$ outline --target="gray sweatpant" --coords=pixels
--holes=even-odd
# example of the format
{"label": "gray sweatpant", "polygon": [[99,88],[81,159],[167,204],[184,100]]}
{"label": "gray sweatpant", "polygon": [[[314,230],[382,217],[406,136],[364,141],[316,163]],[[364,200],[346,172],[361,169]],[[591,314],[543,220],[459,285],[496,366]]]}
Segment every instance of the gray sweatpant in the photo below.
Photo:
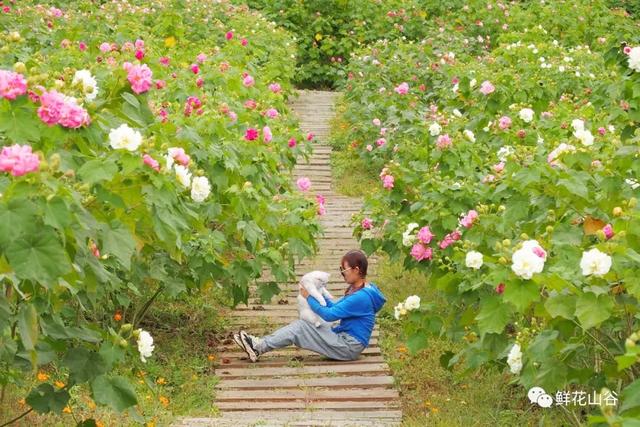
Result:
{"label": "gray sweatpant", "polygon": [[293,344],[298,347],[306,349],[322,354],[331,359],[344,360],[354,360],[358,358],[365,346],[352,336],[344,332],[335,333],[331,329],[331,324],[326,323],[318,327],[307,321],[302,319],[298,319],[275,331],[269,335],[262,337],[257,346],[257,351],[261,354],[266,352]]}

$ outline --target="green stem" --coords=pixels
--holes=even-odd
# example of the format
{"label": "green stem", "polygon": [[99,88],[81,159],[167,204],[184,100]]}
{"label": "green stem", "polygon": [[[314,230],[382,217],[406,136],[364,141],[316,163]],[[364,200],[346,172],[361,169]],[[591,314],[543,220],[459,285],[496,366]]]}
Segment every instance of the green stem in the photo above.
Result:
{"label": "green stem", "polygon": [[144,304],[142,308],[139,312],[135,314],[132,322],[133,326],[133,329],[137,329],[139,323],[144,317],[146,313],[154,301],[160,293],[164,288],[164,286],[160,285],[157,290],[148,301]]}
{"label": "green stem", "polygon": [[573,411],[569,411],[564,405],[559,405],[570,417],[570,421],[576,422],[575,423],[575,425],[579,427],[583,425],[582,424]]}
{"label": "green stem", "polygon": [[30,409],[26,411],[20,415],[0,425],[0,427],[4,427],[17,421],[22,418],[34,410],[31,407]]}
{"label": "green stem", "polygon": [[615,360],[613,355],[607,347],[599,340],[593,335],[585,329],[577,322],[574,320],[573,322],[583,330],[583,332],[596,342],[598,344],[602,347],[612,360]]}

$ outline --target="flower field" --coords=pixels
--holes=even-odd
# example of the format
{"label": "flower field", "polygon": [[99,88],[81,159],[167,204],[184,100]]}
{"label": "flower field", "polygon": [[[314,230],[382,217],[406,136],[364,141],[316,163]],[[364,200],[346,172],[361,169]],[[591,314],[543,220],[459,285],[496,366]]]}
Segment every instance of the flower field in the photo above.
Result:
{"label": "flower field", "polygon": [[403,320],[409,349],[416,351],[429,345],[430,334],[467,342],[463,350],[442,354],[441,362],[448,367],[461,365],[472,370],[484,365],[503,366],[525,390],[537,386],[553,391],[580,387],[620,399],[620,407],[592,411],[592,423],[617,423],[640,416],[638,369],[638,321],[640,246],[639,167],[640,141],[640,34],[638,24],[623,9],[612,9],[604,2],[588,2],[538,2],[473,2],[433,20],[439,26],[422,40],[382,40],[356,52],[351,59],[342,88],[346,91],[333,144],[369,166],[377,182],[355,230],[368,254],[380,250],[409,268],[429,273],[429,285],[446,295],[449,311],[412,297],[395,305],[395,318]]}
{"label": "flower field", "polygon": [[[0,17],[0,409],[8,390],[18,391],[23,412],[0,417],[0,423],[19,421],[31,412],[53,417],[69,415],[78,389],[88,392],[92,405],[117,413],[128,412],[135,423],[152,422],[153,413],[140,413],[139,383],[161,347],[145,321],[159,304],[201,315],[201,307],[183,307],[213,292],[233,305],[247,302],[253,285],[265,303],[280,292],[278,284],[295,280],[294,261],[316,254],[321,215],[331,215],[308,176],[292,180],[293,168],[311,157],[315,135],[302,131],[287,102],[299,87],[332,88],[342,91],[331,136],[332,147],[342,155],[344,169],[364,174],[365,204],[352,226],[361,246],[369,255],[382,254],[408,272],[425,275],[424,291],[392,303],[387,316],[402,327],[406,348],[414,355],[429,347],[432,339],[457,344],[438,356],[442,369],[463,371],[466,380],[484,369],[498,369],[521,394],[544,409],[537,387],[560,403],[565,393],[592,392],[595,403],[565,412],[565,422],[577,425],[636,425],[640,415],[640,11],[636,2],[621,0],[568,1],[406,0],[215,1],[175,0],[43,2],[1,0]],[[103,425],[98,419],[72,417],[78,425]],[[446,305],[425,299],[435,291]],[[164,357],[154,369],[177,363]],[[275,280],[257,283],[266,270]]]}
{"label": "flower field", "polygon": [[[153,336],[139,324],[155,301],[177,299],[210,287],[223,289],[234,302],[247,301],[249,285],[267,268],[278,281],[291,278],[293,257],[313,253],[319,203],[291,184],[289,174],[296,161],[309,155],[313,135],[303,135],[285,107],[294,70],[289,52],[292,37],[250,10],[224,3],[187,1],[103,2],[99,7],[87,0],[56,6],[25,1],[4,3],[0,19],[0,265],[0,385],[20,385],[31,370],[53,363],[69,375],[59,381],[43,381],[24,397],[34,411],[62,413],[75,385],[89,384],[94,401],[122,412],[139,401],[128,379],[117,373],[120,366],[130,366],[133,373],[142,368],[154,351]],[[278,290],[276,282],[260,286],[259,293],[267,299]]]}

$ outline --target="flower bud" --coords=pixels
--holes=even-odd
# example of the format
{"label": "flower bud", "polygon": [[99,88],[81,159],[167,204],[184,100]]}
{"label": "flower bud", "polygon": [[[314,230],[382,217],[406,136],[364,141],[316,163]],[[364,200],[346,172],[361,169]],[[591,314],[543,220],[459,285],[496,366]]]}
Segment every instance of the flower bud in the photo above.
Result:
{"label": "flower bud", "polygon": [[548,233],[552,233],[554,229],[554,227],[550,225],[549,224],[546,228],[546,232]]}
{"label": "flower bud", "polygon": [[123,348],[126,348],[128,345],[128,343],[126,339],[122,338],[118,340],[118,345]]}
{"label": "flower bud", "polygon": [[59,168],[60,164],[61,156],[57,153],[55,153],[50,156],[49,162],[49,166],[52,171],[56,171]]}
{"label": "flower bud", "polygon": [[511,245],[511,240],[509,239],[505,239],[502,241],[502,245],[505,247],[510,247]]}
{"label": "flower bud", "polygon": [[621,216],[623,213],[622,209],[619,207],[614,207],[613,211],[613,215],[617,217]]}
{"label": "flower bud", "polygon": [[525,233],[522,233],[520,236],[521,239],[524,240],[529,240],[529,236]]}
{"label": "flower bud", "polygon": [[16,62],[13,67],[14,71],[18,73],[25,74],[27,70],[26,67],[26,65],[22,62]]}
{"label": "flower bud", "polygon": [[120,331],[122,333],[127,333],[131,331],[132,331],[133,327],[134,326],[130,323],[126,323],[121,326]]}

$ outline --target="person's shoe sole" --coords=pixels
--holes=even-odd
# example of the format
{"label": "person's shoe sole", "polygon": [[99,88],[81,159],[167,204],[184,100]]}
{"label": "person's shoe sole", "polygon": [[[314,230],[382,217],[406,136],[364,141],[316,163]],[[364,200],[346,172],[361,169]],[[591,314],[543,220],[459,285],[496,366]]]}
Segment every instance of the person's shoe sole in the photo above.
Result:
{"label": "person's shoe sole", "polygon": [[239,332],[234,332],[233,334],[233,338],[235,342],[240,348],[241,349],[246,352],[246,349],[240,337],[240,336]]}
{"label": "person's shoe sole", "polygon": [[252,362],[256,362],[258,358],[258,354],[254,351],[251,345],[247,339],[248,335],[244,330],[240,330],[240,338],[244,346],[245,352],[248,354],[249,358]]}

